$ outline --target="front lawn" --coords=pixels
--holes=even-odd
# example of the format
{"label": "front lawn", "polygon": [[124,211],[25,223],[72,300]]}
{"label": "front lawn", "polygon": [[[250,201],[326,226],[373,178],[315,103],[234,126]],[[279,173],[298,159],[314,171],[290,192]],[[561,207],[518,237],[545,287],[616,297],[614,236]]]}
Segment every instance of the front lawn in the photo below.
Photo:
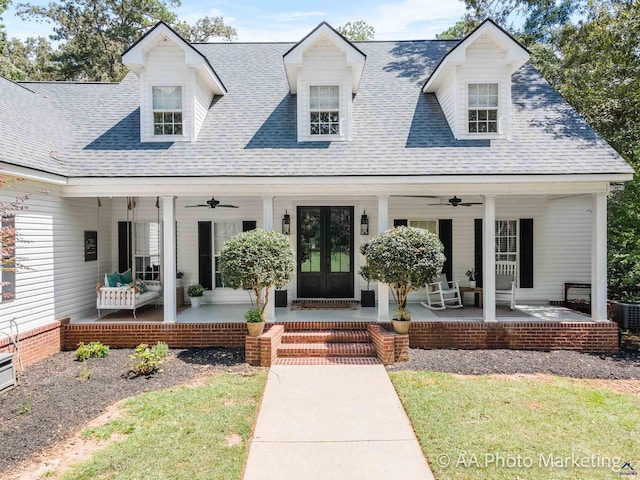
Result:
{"label": "front lawn", "polygon": [[265,372],[250,376],[227,373],[212,377],[206,385],[194,387],[182,387],[147,393],[130,399],[124,402],[125,417],[111,421],[104,426],[88,429],[84,435],[97,438],[108,438],[114,434],[124,435],[124,438],[95,453],[91,461],[76,465],[64,476],[63,480],[98,479],[221,479],[228,480],[241,478],[252,432],[266,379]]}
{"label": "front lawn", "polygon": [[640,397],[582,386],[558,377],[519,378],[483,376],[464,377],[441,373],[402,371],[389,374],[408,414],[431,468],[439,480],[452,479],[601,479],[622,478],[610,467],[620,467],[628,461],[636,471],[640,471]]}

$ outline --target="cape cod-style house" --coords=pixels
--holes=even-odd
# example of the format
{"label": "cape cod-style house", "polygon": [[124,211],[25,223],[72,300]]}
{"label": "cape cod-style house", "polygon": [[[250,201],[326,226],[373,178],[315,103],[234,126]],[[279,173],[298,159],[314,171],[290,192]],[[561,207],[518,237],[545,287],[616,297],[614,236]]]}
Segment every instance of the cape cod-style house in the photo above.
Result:
{"label": "cape cod-style house", "polygon": [[[509,261],[515,270],[517,304],[536,306],[564,301],[566,283],[589,285],[591,316],[567,326],[529,321],[528,342],[507,345],[546,348],[571,348],[579,340],[582,349],[611,349],[616,332],[607,320],[606,243],[607,195],[612,184],[630,180],[634,171],[528,63],[529,51],[489,19],[461,41],[348,41],[324,22],[297,43],[188,43],[161,22],[122,55],[130,73],[119,83],[13,82],[0,78],[0,167],[4,176],[26,179],[0,192],[4,200],[29,192],[28,208],[3,221],[13,222],[23,238],[15,252],[27,269],[2,274],[12,298],[0,302],[0,330],[11,335],[18,326],[26,353],[27,338],[38,339],[47,351],[71,346],[78,338],[111,340],[136,328],[135,322],[112,325],[96,320],[96,283],[105,284],[105,275],[133,268],[135,277],[158,281],[164,321],[145,330],[154,339],[170,338],[174,345],[245,345],[240,315],[236,325],[216,324],[216,309],[209,318],[219,333],[202,334],[181,324],[178,308],[184,286],[200,282],[206,289],[203,303],[224,306],[249,302],[246,292],[227,289],[217,271],[217,255],[226,238],[253,227],[287,232],[299,259],[295,279],[286,287],[288,301],[311,298],[359,300],[366,283],[357,273],[364,261],[358,247],[377,233],[398,225],[418,226],[437,233],[445,246],[447,278],[464,282],[466,270],[475,269],[483,292],[482,318],[461,332],[454,322],[416,324],[410,340],[415,345],[487,346],[488,338],[517,338],[512,327],[496,319],[496,264]],[[385,285],[377,285],[377,304],[367,319],[383,323],[389,320],[389,294]],[[271,301],[267,318],[276,323],[280,314]],[[424,301],[424,289],[411,294],[414,302]]]}

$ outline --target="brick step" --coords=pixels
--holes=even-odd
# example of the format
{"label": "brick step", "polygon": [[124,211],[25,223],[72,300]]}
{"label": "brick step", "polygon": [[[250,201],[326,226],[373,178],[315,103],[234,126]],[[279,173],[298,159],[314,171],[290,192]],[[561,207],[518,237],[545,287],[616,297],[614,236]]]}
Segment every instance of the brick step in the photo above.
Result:
{"label": "brick step", "polygon": [[378,365],[382,364],[378,358],[374,357],[287,357],[285,358],[277,358],[272,365]]}
{"label": "brick step", "polygon": [[371,338],[368,332],[363,330],[327,330],[323,331],[301,331],[285,332],[282,337],[282,343],[288,344],[307,343],[367,343],[371,342]]}
{"label": "brick step", "polygon": [[280,345],[277,350],[277,355],[279,358],[290,357],[376,357],[376,350],[373,344],[369,343],[288,343]]}

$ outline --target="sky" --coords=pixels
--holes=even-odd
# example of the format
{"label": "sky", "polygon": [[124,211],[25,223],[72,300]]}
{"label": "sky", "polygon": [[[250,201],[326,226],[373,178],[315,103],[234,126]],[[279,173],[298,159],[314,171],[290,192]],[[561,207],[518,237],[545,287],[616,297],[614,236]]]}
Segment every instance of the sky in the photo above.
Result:
{"label": "sky", "polygon": [[[464,3],[459,0],[326,0],[319,2],[284,0],[277,1],[261,0],[183,0],[181,6],[172,10],[183,20],[192,23],[204,15],[223,16],[225,23],[236,28],[240,42],[270,41],[299,41],[323,20],[335,27],[342,25],[349,21],[363,20],[375,28],[375,40],[431,39],[456,23],[464,14]],[[51,32],[50,25],[31,21],[26,22],[15,16],[15,4],[30,0],[14,0],[12,4],[2,17],[9,38],[17,37],[23,40],[30,36],[48,36]],[[50,0],[31,0],[32,4],[47,5]]]}

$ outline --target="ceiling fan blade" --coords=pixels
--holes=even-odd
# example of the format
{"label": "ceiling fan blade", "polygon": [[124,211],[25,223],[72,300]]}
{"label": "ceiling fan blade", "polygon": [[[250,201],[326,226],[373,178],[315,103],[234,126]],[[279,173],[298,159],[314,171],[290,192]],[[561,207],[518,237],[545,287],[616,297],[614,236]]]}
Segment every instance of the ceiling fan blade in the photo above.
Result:
{"label": "ceiling fan blade", "polygon": [[404,198],[438,198],[438,196],[436,195],[391,195],[391,197]]}
{"label": "ceiling fan blade", "polygon": [[239,208],[239,207],[235,205],[225,204],[218,204],[217,207],[232,208]]}
{"label": "ceiling fan blade", "polygon": [[191,205],[185,206],[185,208],[189,208],[204,207],[209,207],[209,205],[204,204],[200,204],[198,205]]}
{"label": "ceiling fan blade", "polygon": [[478,205],[482,205],[482,203],[480,202],[463,202],[465,203],[461,203],[458,205],[467,206]]}

